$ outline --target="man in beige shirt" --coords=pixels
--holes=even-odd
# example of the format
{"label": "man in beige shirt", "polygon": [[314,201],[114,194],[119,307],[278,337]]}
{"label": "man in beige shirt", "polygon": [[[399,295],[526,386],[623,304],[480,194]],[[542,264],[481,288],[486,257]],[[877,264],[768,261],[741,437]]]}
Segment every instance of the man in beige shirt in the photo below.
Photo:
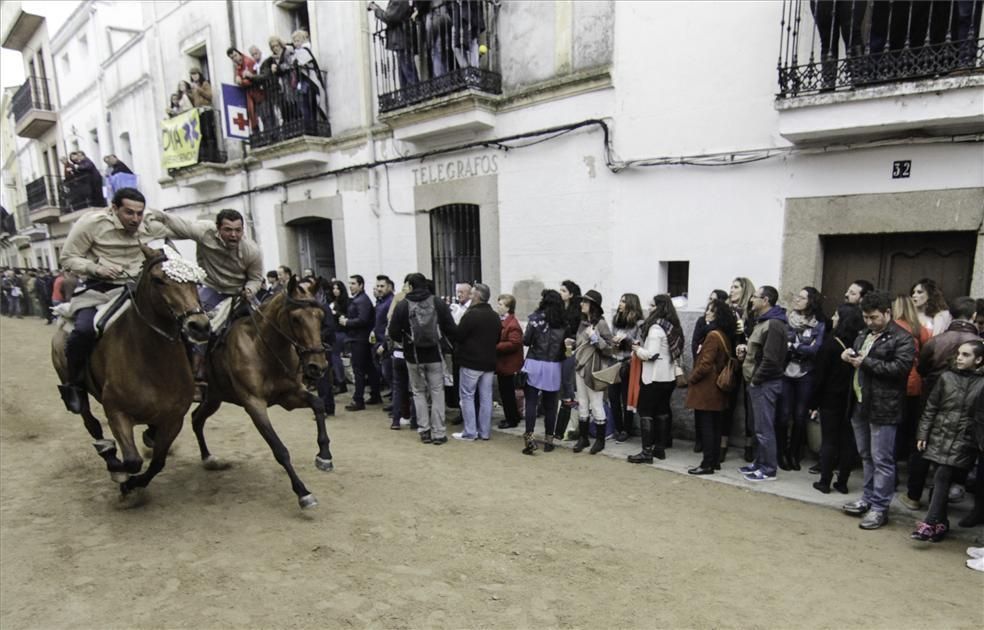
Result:
{"label": "man in beige shirt", "polygon": [[[211,312],[224,300],[238,294],[251,301],[262,285],[263,276],[262,255],[258,246],[254,241],[244,236],[244,219],[237,210],[225,209],[218,213],[214,224],[208,221],[191,221],[168,213],[154,212],[153,216],[165,225],[169,235],[175,238],[194,240],[197,245],[197,262],[206,272],[205,284],[199,287],[199,295],[204,311]],[[196,381],[195,402],[201,402],[207,385],[207,374],[204,361],[206,349],[204,345],[194,345],[192,363]]]}
{"label": "man in beige shirt", "polygon": [[[140,245],[167,235],[164,225],[156,220],[144,221],[145,197],[134,188],[122,188],[115,193],[109,208],[90,211],[77,220],[70,231],[61,254],[60,263],[62,268],[78,276],[80,280],[73,295],[80,295],[87,292],[106,293],[118,288],[139,275],[145,258]],[[66,353],[69,382],[59,388],[70,412],[80,413],[84,384],[86,363],[96,341],[94,322],[96,306],[74,309],[74,329],[66,341]]]}
{"label": "man in beige shirt", "polygon": [[167,229],[168,235],[178,239],[190,239],[197,243],[197,263],[206,271],[206,280],[199,293],[203,308],[207,312],[211,311],[225,298],[240,294],[249,299],[261,288],[263,279],[262,255],[257,243],[244,235],[244,219],[237,210],[225,209],[218,213],[214,224],[208,221],[191,221],[169,213],[154,212],[153,217],[161,221]]}

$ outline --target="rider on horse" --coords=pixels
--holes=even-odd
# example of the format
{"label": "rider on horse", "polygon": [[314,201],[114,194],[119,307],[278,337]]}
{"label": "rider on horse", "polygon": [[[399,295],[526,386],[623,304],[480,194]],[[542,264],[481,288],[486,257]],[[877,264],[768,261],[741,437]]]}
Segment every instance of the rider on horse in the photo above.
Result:
{"label": "rider on horse", "polygon": [[74,413],[81,413],[82,399],[85,395],[86,365],[97,340],[94,321],[97,303],[109,301],[104,295],[118,290],[138,276],[146,258],[140,245],[165,236],[165,226],[157,220],[144,220],[145,197],[135,188],[123,188],[115,192],[109,209],[91,211],[77,220],[70,231],[61,254],[60,263],[63,268],[79,276],[80,280],[73,295],[73,300],[88,292],[96,305],[74,309],[74,328],[66,341],[66,357],[69,377],[67,383],[59,386],[66,407]]}
{"label": "rider on horse", "polygon": [[[190,221],[170,213],[154,212],[152,216],[163,223],[169,236],[179,239],[190,239],[197,243],[197,263],[206,271],[206,278],[203,285],[199,287],[199,296],[204,310],[209,314],[225,299],[239,295],[250,301],[263,284],[262,254],[256,242],[245,236],[243,216],[234,209],[223,209],[217,215],[214,224],[208,221]],[[193,345],[192,366],[196,381],[195,401],[200,402],[207,384],[204,358],[206,349],[203,345]]]}

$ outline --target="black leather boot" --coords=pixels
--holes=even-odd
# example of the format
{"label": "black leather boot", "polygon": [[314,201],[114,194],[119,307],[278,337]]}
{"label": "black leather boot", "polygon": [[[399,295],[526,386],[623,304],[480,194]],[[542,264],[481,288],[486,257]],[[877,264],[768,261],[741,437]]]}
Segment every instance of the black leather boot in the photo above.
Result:
{"label": "black leather boot", "polygon": [[596,433],[595,440],[589,452],[591,455],[596,454],[605,448],[605,440],[606,424],[595,424]]}
{"label": "black leather boot", "polygon": [[641,452],[635,455],[629,455],[626,460],[630,463],[645,463],[649,464],[653,463],[653,419],[646,417],[640,417],[640,431],[642,439],[642,448]]}
{"label": "black leather boot", "polygon": [[568,405],[561,404],[558,414],[554,434],[557,440],[562,440],[569,424],[571,413],[571,409]]}
{"label": "black leather boot", "polygon": [[670,416],[663,414],[658,414],[653,420],[653,456],[657,459],[666,459],[665,448],[669,448],[670,444],[668,445],[666,441],[670,432],[667,427],[671,424]]}
{"label": "black leather boot", "polygon": [[577,441],[573,448],[573,452],[578,453],[582,451],[589,446],[589,427],[590,423],[587,421],[579,421],[578,423],[579,431],[579,436]]}
{"label": "black leather boot", "polygon": [[85,384],[88,358],[95,344],[93,339],[73,331],[66,341],[65,350],[66,354],[67,382],[58,386],[59,391],[67,410],[75,414],[81,414],[84,399],[87,395]]}
{"label": "black leather boot", "polygon": [[532,455],[537,450],[537,446],[532,433],[524,433],[524,447],[521,453],[528,455]]}

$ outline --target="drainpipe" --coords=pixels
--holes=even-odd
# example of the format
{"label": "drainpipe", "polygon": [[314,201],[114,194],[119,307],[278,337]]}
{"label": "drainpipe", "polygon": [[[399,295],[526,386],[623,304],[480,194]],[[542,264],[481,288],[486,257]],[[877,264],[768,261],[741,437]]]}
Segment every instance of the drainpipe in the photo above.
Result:
{"label": "drainpipe", "polygon": [[[370,163],[375,163],[377,160],[373,127],[374,118],[373,114],[372,77],[370,20],[368,11],[359,11],[362,28],[364,63],[359,65],[364,69],[368,68],[368,73],[363,82],[363,86],[365,109],[364,122],[366,129]],[[370,199],[370,209],[376,219],[376,231],[377,259],[381,266],[383,262],[382,231],[381,221],[379,179],[375,168],[369,168],[367,173],[368,185],[372,193]]]}

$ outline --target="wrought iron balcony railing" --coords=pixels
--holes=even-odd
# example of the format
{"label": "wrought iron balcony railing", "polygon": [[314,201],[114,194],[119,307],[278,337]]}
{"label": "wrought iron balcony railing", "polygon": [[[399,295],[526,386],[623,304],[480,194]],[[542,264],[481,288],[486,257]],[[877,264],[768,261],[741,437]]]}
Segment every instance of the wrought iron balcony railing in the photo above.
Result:
{"label": "wrought iron balcony railing", "polygon": [[981,19],[984,0],[938,0],[933,2],[888,0],[783,0],[778,75],[780,98],[910,80],[984,71],[984,42],[981,38]]}
{"label": "wrought iron balcony railing", "polygon": [[462,90],[472,89],[492,94],[501,94],[497,35],[499,0],[447,0],[442,3],[432,2],[427,11],[421,12],[422,6],[411,9],[405,0],[390,0],[385,9],[375,10],[376,28],[373,36],[374,69],[380,112],[387,112]]}
{"label": "wrought iron balcony railing", "polygon": [[20,121],[32,110],[54,111],[49,80],[33,76],[26,80],[13,96],[11,103],[11,108],[14,114],[15,124]]}
{"label": "wrought iron balcony railing", "polygon": [[56,208],[63,209],[67,207],[62,188],[62,181],[60,177],[52,176],[43,176],[26,184],[27,206],[30,212],[44,208]]}
{"label": "wrought iron balcony railing", "polygon": [[231,123],[250,128],[250,144],[254,147],[264,146],[304,135],[322,137],[331,137],[327,93],[327,72],[317,70],[309,76],[316,76],[319,80],[314,82],[306,75],[294,69],[286,68],[275,73],[268,71],[252,79],[250,85],[246,90],[248,118],[229,121]]}

